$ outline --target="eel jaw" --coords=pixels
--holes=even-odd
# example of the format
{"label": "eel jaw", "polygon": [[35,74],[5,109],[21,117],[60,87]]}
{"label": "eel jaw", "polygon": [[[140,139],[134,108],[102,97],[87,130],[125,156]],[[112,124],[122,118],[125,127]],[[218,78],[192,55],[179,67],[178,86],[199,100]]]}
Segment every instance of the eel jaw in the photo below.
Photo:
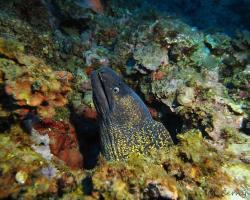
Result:
{"label": "eel jaw", "polygon": [[99,72],[98,71],[94,71],[91,75],[91,81],[93,93],[93,100],[98,113],[101,117],[102,116],[106,114],[109,113],[111,106],[110,104],[108,95],[104,85],[105,84]]}

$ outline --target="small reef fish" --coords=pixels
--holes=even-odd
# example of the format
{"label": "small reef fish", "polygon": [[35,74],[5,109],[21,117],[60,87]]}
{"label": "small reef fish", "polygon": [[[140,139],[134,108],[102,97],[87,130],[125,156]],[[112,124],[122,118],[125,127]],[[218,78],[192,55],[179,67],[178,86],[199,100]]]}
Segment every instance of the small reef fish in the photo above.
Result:
{"label": "small reef fish", "polygon": [[96,12],[96,13],[103,14],[104,10],[103,6],[100,0],[76,0],[75,3],[80,6],[84,8],[89,8]]}
{"label": "small reef fish", "polygon": [[102,153],[107,160],[123,160],[127,158],[131,152],[142,154],[146,154],[151,150],[168,146],[173,143],[169,133],[164,126],[160,122],[154,121],[147,107],[138,95],[126,84],[122,80],[111,68],[105,67],[101,67],[101,68],[92,72],[91,76],[91,80],[93,92],[93,99],[99,118],[101,145]]}

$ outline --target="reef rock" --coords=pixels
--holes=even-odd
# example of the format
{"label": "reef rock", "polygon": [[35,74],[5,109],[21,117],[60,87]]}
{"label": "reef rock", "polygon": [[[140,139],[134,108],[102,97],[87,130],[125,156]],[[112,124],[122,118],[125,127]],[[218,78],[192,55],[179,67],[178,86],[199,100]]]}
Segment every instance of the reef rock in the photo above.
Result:
{"label": "reef rock", "polygon": [[[55,113],[55,108],[65,106],[67,103],[67,93],[71,90],[69,81],[71,81],[73,77],[69,72],[61,71],[54,71],[49,67],[41,60],[33,56],[28,56],[22,53],[23,50],[19,50],[19,44],[22,48],[22,45],[18,43],[13,41],[11,42],[7,40],[1,39],[0,44],[0,52],[4,55],[10,59],[2,58],[0,60],[0,69],[3,74],[5,78],[4,82],[5,86],[5,92],[14,99],[14,103],[21,107],[28,107],[26,106],[37,108],[37,112],[43,117],[52,117]],[[10,43],[14,44],[12,48],[18,48],[10,51]],[[26,113],[18,112],[21,114],[25,114]]]}
{"label": "reef rock", "polygon": [[44,119],[40,124],[36,124],[34,128],[34,130],[38,132],[39,133],[41,138],[47,136],[49,139],[49,145],[51,153],[57,157],[62,160],[70,167],[74,169],[84,168],[83,167],[83,158],[79,150],[77,137],[74,128],[70,124],[65,122],[55,121],[48,119]]}
{"label": "reef rock", "polygon": [[136,45],[135,49],[133,53],[133,58],[135,59],[136,63],[136,65],[135,66],[137,70],[143,73],[146,73],[146,71],[144,70],[155,71],[161,66],[163,66],[168,64],[168,54],[167,50],[154,43],[153,44],[145,45],[139,45],[141,44]]}

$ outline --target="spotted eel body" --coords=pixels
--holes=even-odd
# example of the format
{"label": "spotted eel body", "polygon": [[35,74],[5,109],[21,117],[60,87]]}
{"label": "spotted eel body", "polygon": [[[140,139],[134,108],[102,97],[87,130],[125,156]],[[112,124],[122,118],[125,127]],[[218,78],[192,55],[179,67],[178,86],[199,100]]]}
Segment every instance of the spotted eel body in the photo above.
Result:
{"label": "spotted eel body", "polygon": [[147,154],[150,150],[165,147],[173,143],[169,133],[161,123],[153,120],[147,107],[136,93],[122,81],[122,79],[111,69],[107,67],[103,67],[91,73],[91,79],[93,91],[93,98],[96,109],[97,110],[100,122],[100,132],[102,153],[107,160],[122,160],[128,157],[132,152],[143,154]]}

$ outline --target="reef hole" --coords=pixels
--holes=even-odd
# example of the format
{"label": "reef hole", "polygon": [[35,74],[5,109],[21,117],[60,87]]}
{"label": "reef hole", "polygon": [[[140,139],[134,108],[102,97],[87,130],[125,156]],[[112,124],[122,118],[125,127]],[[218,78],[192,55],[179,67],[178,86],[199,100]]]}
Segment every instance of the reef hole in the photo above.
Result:
{"label": "reef hole", "polygon": [[153,108],[157,111],[158,115],[156,120],[160,121],[166,128],[169,132],[175,144],[179,142],[178,141],[176,135],[182,131],[183,123],[182,117],[178,115],[170,110],[170,108],[164,104],[158,101],[153,101],[149,106]]}
{"label": "reef hole", "polygon": [[70,120],[73,125],[75,128],[78,140],[80,151],[83,156],[84,162],[84,168],[87,169],[91,169],[93,168],[97,165],[98,157],[100,153],[100,146],[99,133],[98,122],[95,120],[91,119],[87,119],[80,115],[76,114],[76,112],[72,111],[71,113]]}

